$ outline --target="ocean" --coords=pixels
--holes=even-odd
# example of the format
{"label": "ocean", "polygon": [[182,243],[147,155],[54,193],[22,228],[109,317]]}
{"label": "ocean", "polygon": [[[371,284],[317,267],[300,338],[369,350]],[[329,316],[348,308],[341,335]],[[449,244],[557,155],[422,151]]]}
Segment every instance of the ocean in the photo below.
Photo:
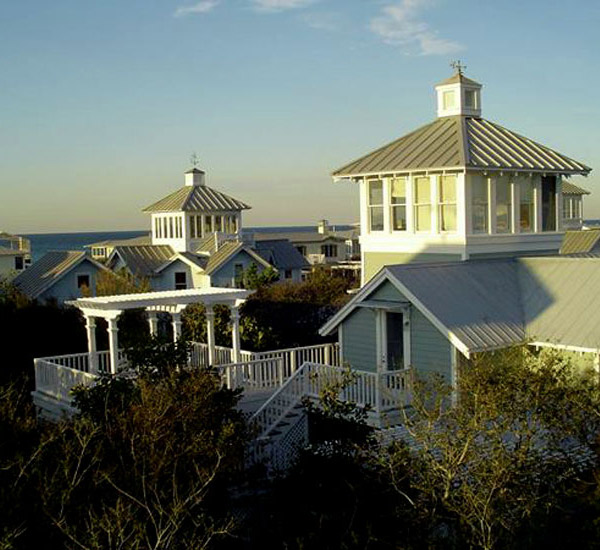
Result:
{"label": "ocean", "polygon": [[[91,232],[67,233],[23,234],[22,236],[30,239],[32,252],[32,261],[36,261],[49,251],[62,250],[85,250],[85,246],[97,242],[107,240],[127,239],[142,236],[148,234],[148,231],[115,231],[113,232]],[[315,225],[309,226],[290,226],[268,227],[252,227],[244,228],[244,232],[257,232],[266,233],[286,231],[303,232],[315,231]],[[335,229],[341,230],[352,229],[351,225],[336,225]]]}

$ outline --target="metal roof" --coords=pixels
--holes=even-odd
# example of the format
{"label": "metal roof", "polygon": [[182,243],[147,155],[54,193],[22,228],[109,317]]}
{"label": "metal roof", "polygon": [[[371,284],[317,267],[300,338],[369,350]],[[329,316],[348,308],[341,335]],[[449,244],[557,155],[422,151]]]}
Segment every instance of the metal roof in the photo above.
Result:
{"label": "metal roof", "polygon": [[320,329],[321,334],[329,334],[387,279],[454,344],[465,354],[501,348],[529,341],[590,350],[600,350],[600,257],[555,257],[513,258],[433,264],[410,264],[385,267],[335,316]]}
{"label": "metal roof", "polygon": [[238,211],[252,208],[250,206],[221,192],[215,190],[205,185],[195,185],[193,186],[185,186],[181,188],[162,199],[143,209],[143,212],[179,212],[183,211],[202,212]]}
{"label": "metal roof", "polygon": [[459,83],[481,87],[481,84],[473,80],[466,77],[461,73],[456,73],[451,77],[437,84],[436,87],[446,85],[452,84]]}
{"label": "metal roof", "polygon": [[280,270],[291,269],[300,269],[309,267],[310,265],[303,255],[287,240],[282,239],[280,240],[270,240],[256,241],[255,246],[257,253],[276,268]]}
{"label": "metal roof", "polygon": [[144,235],[127,239],[107,240],[97,242],[86,245],[84,245],[84,248],[101,247],[132,246],[137,245],[151,245],[151,241],[152,241],[150,233],[146,234],[148,235]]}
{"label": "metal roof", "polygon": [[244,251],[254,259],[258,263],[266,267],[273,267],[259,255],[241,242],[237,241],[229,241],[220,245],[217,251],[212,254],[211,255],[205,268],[206,274],[211,275],[220,269],[223,265],[234,257],[240,252]]}
{"label": "metal roof", "polygon": [[18,287],[20,291],[34,299],[50,288],[72,269],[86,260],[101,270],[108,270],[106,267],[90,258],[82,251],[51,251],[35,262],[28,268],[13,279],[13,283]]}
{"label": "metal roof", "polygon": [[177,255],[170,245],[135,245],[133,246],[119,246],[115,247],[108,261],[109,265],[114,265],[114,259],[118,256],[125,264],[131,273],[138,276],[147,277],[153,276],[158,269],[163,266]]}
{"label": "metal roof", "polygon": [[568,181],[564,180],[562,182],[562,191],[563,195],[565,194],[584,195],[588,195],[592,193]]}
{"label": "metal roof", "polygon": [[333,172],[333,177],[355,177],[400,172],[434,169],[446,169],[513,170],[586,175],[592,169],[585,165],[532,140],[494,123],[481,118],[459,116],[439,117],[434,121],[356,160]]}
{"label": "metal roof", "polygon": [[592,229],[588,230],[568,231],[564,235],[560,251],[560,255],[573,254],[590,253],[595,251],[600,239],[600,229]]}
{"label": "metal roof", "polygon": [[258,233],[253,233],[252,236],[256,242],[262,241],[281,240],[287,240],[295,244],[319,242],[323,242],[328,240],[332,240],[342,242],[346,240],[347,236],[339,236],[333,232],[323,234],[316,231],[293,231],[287,232],[284,231],[280,232]]}

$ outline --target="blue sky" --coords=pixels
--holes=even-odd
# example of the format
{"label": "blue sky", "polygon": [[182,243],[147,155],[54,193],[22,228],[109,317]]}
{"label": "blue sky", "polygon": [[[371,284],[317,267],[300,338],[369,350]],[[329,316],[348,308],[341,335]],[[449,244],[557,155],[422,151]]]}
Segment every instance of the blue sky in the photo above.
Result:
{"label": "blue sky", "polygon": [[467,64],[466,74],[483,84],[483,116],[597,168],[582,185],[595,192],[587,201],[586,215],[600,218],[600,139],[600,1],[387,0],[1,0],[0,5],[0,229],[18,232],[144,229],[150,225],[140,209],[180,186],[192,152],[197,152],[209,184],[254,206],[244,219],[247,225],[307,224],[324,217],[336,223],[357,221],[358,190],[350,184],[332,184],[329,173],[342,164],[435,118],[433,84],[451,75],[450,60],[460,58]]}

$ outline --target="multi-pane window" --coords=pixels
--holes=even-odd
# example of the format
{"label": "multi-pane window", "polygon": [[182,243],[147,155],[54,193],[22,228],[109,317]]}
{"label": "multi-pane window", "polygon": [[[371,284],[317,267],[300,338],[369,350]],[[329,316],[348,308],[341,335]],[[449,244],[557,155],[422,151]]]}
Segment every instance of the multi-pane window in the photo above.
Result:
{"label": "multi-pane window", "polygon": [[456,231],[457,227],[457,194],[456,190],[457,184],[457,179],[456,175],[442,175],[439,179],[438,211],[440,227],[440,230],[446,232]]}
{"label": "multi-pane window", "polygon": [[326,257],[337,257],[337,245],[322,245],[321,248],[321,254],[322,254]]}
{"label": "multi-pane window", "polygon": [[489,202],[488,191],[488,179],[480,175],[473,175],[471,178],[471,199],[472,215],[471,213],[472,229],[473,233],[480,233],[488,231],[488,206]]}
{"label": "multi-pane window", "polygon": [[407,229],[406,206],[406,178],[404,177],[391,179],[390,191],[391,213],[391,217],[392,229],[395,231],[404,231]]}
{"label": "multi-pane window", "polygon": [[431,181],[429,177],[416,177],[414,181],[414,207],[415,229],[418,231],[431,231]]}
{"label": "multi-pane window", "polygon": [[523,178],[520,182],[520,228],[521,232],[529,232],[533,231],[534,225],[534,216],[535,212],[534,197],[534,190],[533,181],[529,178]]}
{"label": "multi-pane window", "polygon": [[512,209],[511,188],[511,184],[507,176],[502,176],[497,178],[496,183],[496,233],[508,233],[512,232],[512,222],[511,217]]}
{"label": "multi-pane window", "polygon": [[368,190],[369,231],[382,231],[384,228],[384,217],[383,194],[383,184],[382,180],[371,180],[367,182]]}

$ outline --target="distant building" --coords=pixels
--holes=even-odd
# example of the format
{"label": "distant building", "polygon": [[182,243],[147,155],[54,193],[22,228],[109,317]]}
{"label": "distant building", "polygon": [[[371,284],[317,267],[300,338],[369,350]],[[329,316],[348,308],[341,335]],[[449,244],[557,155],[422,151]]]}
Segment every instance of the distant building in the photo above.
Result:
{"label": "distant building", "polygon": [[4,232],[0,232],[0,277],[4,277],[11,278],[28,268],[31,263],[31,250],[30,241],[23,237],[14,235]]}
{"label": "distant building", "polygon": [[581,229],[583,226],[583,218],[584,214],[583,203],[583,196],[591,193],[568,181],[562,181],[562,196],[563,200],[562,213],[562,225],[563,229]]}
{"label": "distant building", "polygon": [[40,301],[48,301],[55,300],[59,303],[85,296],[95,296],[98,273],[108,270],[105,266],[87,256],[84,251],[53,251],[46,254],[27,269],[16,276],[13,282],[18,289],[30,298]]}

